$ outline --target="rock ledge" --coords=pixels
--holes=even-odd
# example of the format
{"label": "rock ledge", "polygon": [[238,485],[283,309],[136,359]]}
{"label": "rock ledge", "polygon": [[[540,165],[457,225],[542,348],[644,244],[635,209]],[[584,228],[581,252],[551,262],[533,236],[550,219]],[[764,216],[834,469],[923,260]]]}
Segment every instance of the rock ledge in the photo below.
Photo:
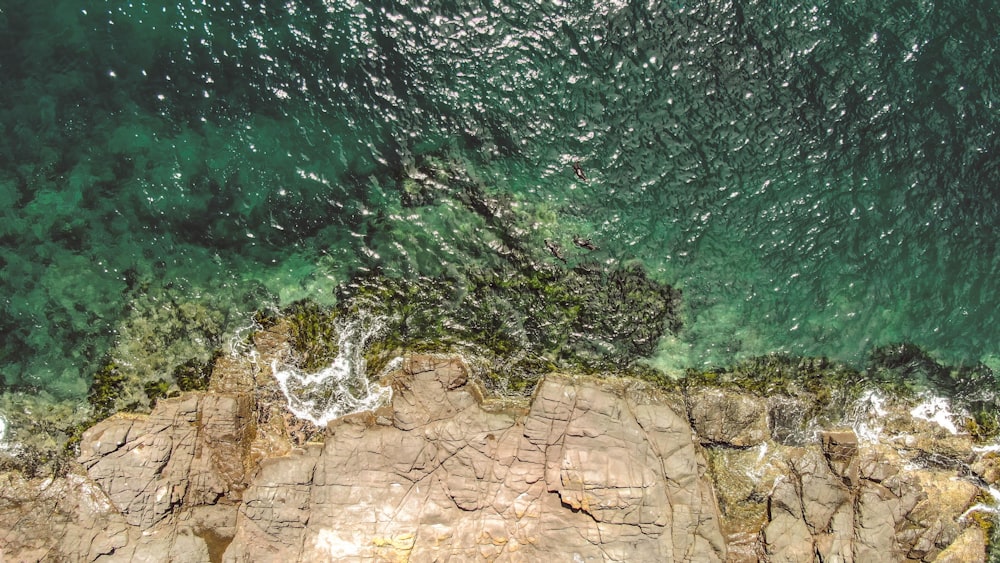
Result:
{"label": "rock ledge", "polygon": [[0,560],[133,561],[539,561],[833,561],[984,561],[985,535],[974,519],[961,517],[982,493],[969,479],[961,479],[962,467],[994,467],[995,463],[949,441],[950,459],[963,456],[957,468],[915,467],[909,454],[885,445],[863,442],[848,428],[830,429],[805,446],[785,446],[772,439],[765,402],[739,393],[708,390],[673,396],[631,379],[602,380],[553,374],[542,379],[527,410],[487,411],[462,359],[413,355],[388,379],[394,390],[393,403],[377,412],[347,416],[329,424],[322,443],[296,444],[291,427],[255,383],[268,377],[223,366],[243,378],[242,386],[214,382],[213,390],[161,401],[149,416],[112,416],[84,434],[78,470],[58,479],[26,480],[15,474],[0,476]]}

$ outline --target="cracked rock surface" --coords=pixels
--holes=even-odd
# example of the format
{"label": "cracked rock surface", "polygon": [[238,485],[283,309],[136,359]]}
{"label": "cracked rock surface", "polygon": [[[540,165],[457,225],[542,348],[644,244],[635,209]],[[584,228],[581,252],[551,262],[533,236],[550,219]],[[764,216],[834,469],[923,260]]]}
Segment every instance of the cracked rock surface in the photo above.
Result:
{"label": "cracked rock surface", "polygon": [[371,415],[353,415],[331,425],[324,444],[298,455],[267,461],[245,495],[227,560],[410,560],[414,561],[491,559],[537,561],[550,556],[562,560],[662,561],[692,559],[724,560],[725,548],[711,487],[687,422],[641,393],[616,392],[566,377],[550,376],[542,383],[526,416],[486,412],[465,384],[465,369],[459,361],[412,358],[395,382],[392,425],[382,426]]}
{"label": "cracked rock surface", "polygon": [[[995,473],[995,462],[953,437],[898,446],[861,441],[848,427],[821,432],[809,445],[787,445],[773,440],[764,403],[734,391],[669,395],[639,381],[549,375],[539,384],[528,408],[489,409],[462,359],[412,355],[387,382],[394,388],[392,403],[378,411],[347,416],[328,425],[322,443],[299,441],[275,399],[264,360],[250,368],[229,360],[219,367],[210,390],[161,401],[150,415],[115,415],[84,433],[78,466],[66,476],[41,480],[0,474],[0,561],[631,561],[984,561],[984,531],[964,513],[977,502],[982,490],[962,475]],[[928,455],[957,460],[954,465],[917,466]]]}

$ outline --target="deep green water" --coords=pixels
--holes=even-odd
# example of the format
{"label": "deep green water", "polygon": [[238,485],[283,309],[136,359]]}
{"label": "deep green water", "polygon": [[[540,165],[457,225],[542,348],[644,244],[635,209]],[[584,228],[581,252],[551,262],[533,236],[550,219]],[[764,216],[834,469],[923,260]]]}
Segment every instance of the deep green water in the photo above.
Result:
{"label": "deep green water", "polygon": [[[1000,13],[990,1],[668,2],[542,2],[174,1],[6,0],[0,7],[0,370],[5,390],[72,403],[86,395],[90,375],[108,356],[138,371],[164,370],[223,343],[257,309],[308,297],[330,304],[333,287],[366,270],[408,277],[490,266],[496,254],[479,229],[478,218],[447,197],[408,207],[397,178],[424,155],[443,155],[462,164],[496,196],[530,219],[522,238],[544,251],[544,239],[561,243],[571,265],[582,258],[571,237],[583,234],[601,247],[592,257],[611,265],[640,261],[656,279],[683,288],[685,327],[662,344],[652,363],[666,369],[728,362],[776,350],[859,362],[872,347],[901,340],[916,343],[944,362],[1000,364],[1000,260],[995,249],[1000,213]],[[589,180],[578,180],[571,165],[578,160]]]}

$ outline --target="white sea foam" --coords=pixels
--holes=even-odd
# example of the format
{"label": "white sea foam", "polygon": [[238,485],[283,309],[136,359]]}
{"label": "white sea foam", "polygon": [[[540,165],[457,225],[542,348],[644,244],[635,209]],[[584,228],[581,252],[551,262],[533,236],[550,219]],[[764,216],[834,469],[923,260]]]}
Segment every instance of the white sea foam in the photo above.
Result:
{"label": "white sea foam", "polygon": [[[856,433],[861,439],[871,442],[878,442],[882,429],[882,419],[887,414],[885,397],[875,390],[868,390],[859,399],[854,410],[853,425]],[[954,434],[958,434],[959,431],[954,421],[956,414],[952,412],[950,400],[942,397],[928,396],[924,400],[910,410],[910,415],[916,418],[934,423]],[[905,440],[913,437],[901,437]]]}
{"label": "white sea foam", "polygon": [[758,456],[756,462],[757,464],[761,464],[764,460],[767,454],[768,450],[768,443],[765,441],[760,444],[759,449]]}
{"label": "white sea foam", "polygon": [[940,397],[929,397],[911,410],[910,414],[916,418],[929,421],[935,423],[949,431],[952,434],[958,434],[958,429],[954,423],[953,419],[954,415],[951,411],[951,404],[947,399]]}
{"label": "white sea foam", "polygon": [[960,516],[959,520],[966,520],[968,516],[974,512],[982,512],[994,515],[995,516],[1000,514],[1000,491],[991,486],[986,489],[993,501],[991,504],[983,503],[978,503],[969,508]]}
{"label": "white sea foam", "polygon": [[0,415],[0,451],[8,449],[9,446],[6,441],[6,433],[7,423],[5,419]]}
{"label": "white sea foam", "polygon": [[868,442],[877,442],[882,429],[881,420],[887,413],[885,408],[886,398],[875,390],[867,390],[859,399],[855,407],[854,428],[856,435],[861,439]]}
{"label": "white sea foam", "polygon": [[289,410],[296,416],[322,426],[339,417],[349,414],[375,409],[391,398],[391,389],[371,382],[367,376],[363,351],[368,341],[382,329],[381,319],[363,315],[337,325],[339,353],[329,366],[314,373],[307,373],[293,366],[281,364],[276,360],[272,363],[272,369],[281,389],[287,400]]}
{"label": "white sea foam", "polygon": [[769,447],[767,442],[762,442],[758,448],[758,455],[754,464],[746,469],[745,475],[755,483],[758,483],[763,476],[766,470],[771,466],[770,459],[768,456]]}
{"label": "white sea foam", "polygon": [[251,340],[248,336],[262,329],[261,325],[251,317],[236,327],[233,331],[228,341],[228,353],[232,356],[251,356],[252,363],[256,359],[257,353],[249,343]]}

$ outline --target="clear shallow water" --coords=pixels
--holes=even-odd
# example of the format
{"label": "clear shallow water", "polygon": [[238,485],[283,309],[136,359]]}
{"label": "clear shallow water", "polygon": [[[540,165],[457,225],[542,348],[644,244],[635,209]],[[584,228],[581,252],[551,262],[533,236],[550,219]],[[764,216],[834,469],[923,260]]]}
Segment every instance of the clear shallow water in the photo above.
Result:
{"label": "clear shallow water", "polygon": [[[948,362],[998,364],[998,259],[995,246],[1000,184],[997,13],[990,2],[675,2],[485,3],[105,1],[10,1],[0,8],[0,288],[0,368],[7,389],[75,401],[86,395],[89,376],[108,354],[137,371],[162,370],[220,344],[254,309],[305,297],[331,302],[331,287],[364,270],[411,277],[490,264],[495,254],[480,236],[481,219],[444,196],[422,207],[404,207],[398,176],[423,154],[448,154],[528,219],[524,238],[540,247],[547,238],[571,250],[573,234],[586,235],[602,248],[593,256],[610,263],[640,260],[656,278],[684,289],[685,329],[663,343],[653,363],[665,368],[726,363],[747,355],[784,351],[858,361],[874,346],[908,339]],[[575,178],[574,161],[579,161],[589,180]]]}

